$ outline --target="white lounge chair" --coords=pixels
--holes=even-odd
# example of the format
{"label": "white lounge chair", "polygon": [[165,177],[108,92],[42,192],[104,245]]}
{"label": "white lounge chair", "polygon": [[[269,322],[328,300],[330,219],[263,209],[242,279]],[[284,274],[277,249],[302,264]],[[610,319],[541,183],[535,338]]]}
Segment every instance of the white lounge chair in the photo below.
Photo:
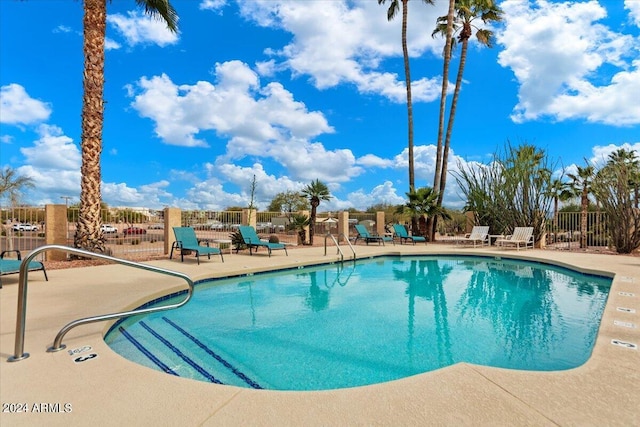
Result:
{"label": "white lounge chair", "polygon": [[513,233],[505,238],[496,240],[495,245],[501,247],[506,247],[513,246],[518,250],[521,248],[527,249],[528,248],[533,248],[534,244],[533,227],[515,227]]}
{"label": "white lounge chair", "polygon": [[488,237],[489,230],[489,226],[474,226],[471,232],[468,236],[456,238],[456,243],[473,244],[473,247],[479,246],[489,245],[489,235]]}

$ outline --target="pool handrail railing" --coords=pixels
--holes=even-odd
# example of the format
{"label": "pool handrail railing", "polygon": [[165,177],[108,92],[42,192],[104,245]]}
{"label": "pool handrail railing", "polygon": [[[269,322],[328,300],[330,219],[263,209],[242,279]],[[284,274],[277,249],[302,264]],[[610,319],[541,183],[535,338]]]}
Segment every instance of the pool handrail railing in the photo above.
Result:
{"label": "pool handrail railing", "polygon": [[[331,238],[336,246],[337,248],[337,254],[339,254],[341,258],[341,262],[344,262],[344,255],[338,241],[330,232],[327,232],[325,236],[324,243],[324,255],[327,256],[327,238]],[[338,235],[338,239],[342,238],[347,243],[351,250],[353,254],[353,260],[355,261],[356,257],[356,253],[353,246],[349,240],[347,236],[345,236],[343,232]]]}
{"label": "pool handrail railing", "polygon": [[46,351],[55,353],[67,347],[61,342],[67,332],[77,326],[96,322],[173,309],[183,306],[191,299],[194,289],[194,283],[190,277],[182,273],[158,267],[79,249],[61,245],[44,245],[33,250],[22,262],[20,266],[17,305],[16,332],[15,340],[14,355],[7,358],[8,362],[16,362],[28,358],[29,354],[24,352],[24,344],[26,325],[26,310],[29,264],[37,255],[46,251],[57,250],[86,257],[102,259],[127,266],[181,278],[188,283],[187,295],[185,299],[177,303],[164,306],[139,309],[88,317],[75,320],[64,326],[55,337],[53,345]]}

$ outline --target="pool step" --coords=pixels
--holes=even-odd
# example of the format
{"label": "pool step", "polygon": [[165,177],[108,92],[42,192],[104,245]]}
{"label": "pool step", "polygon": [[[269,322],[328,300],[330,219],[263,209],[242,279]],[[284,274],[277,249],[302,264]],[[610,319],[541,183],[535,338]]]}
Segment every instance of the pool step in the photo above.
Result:
{"label": "pool step", "polygon": [[255,388],[262,388],[257,382],[246,375],[217,350],[213,349],[193,336],[187,328],[172,321],[165,317],[145,320],[129,326],[125,329],[120,328],[125,340],[120,339],[117,346],[112,344],[115,350],[122,354],[135,354],[135,357],[127,357],[149,367],[179,376],[215,383]]}

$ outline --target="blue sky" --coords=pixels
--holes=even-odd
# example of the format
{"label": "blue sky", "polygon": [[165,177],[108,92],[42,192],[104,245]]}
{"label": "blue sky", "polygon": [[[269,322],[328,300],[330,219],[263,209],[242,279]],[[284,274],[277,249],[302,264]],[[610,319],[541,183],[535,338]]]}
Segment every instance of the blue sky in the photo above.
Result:
{"label": "blue sky", "polygon": [[[385,8],[375,1],[307,0],[172,0],[179,17],[179,34],[170,34],[161,23],[144,16],[133,0],[108,1],[104,134],[102,158],[102,198],[111,206],[220,210],[249,204],[251,181],[256,177],[255,203],[263,209],[279,191],[298,190],[316,178],[328,184],[334,198],[319,210],[362,209],[377,203],[403,204],[408,189],[406,100],[401,44],[401,16],[388,23]],[[493,28],[497,43],[490,49],[471,43],[451,142],[450,171],[467,162],[486,162],[508,142],[534,144],[545,150],[556,167],[573,168],[587,161],[600,161],[619,147],[640,151],[640,0],[562,1],[509,0],[498,2],[504,11],[504,22]],[[8,166],[33,179],[35,187],[24,194],[21,202],[33,204],[79,202],[80,183],[80,121],[82,97],[82,1],[63,0],[0,0],[0,167]],[[409,44],[414,105],[416,186],[432,186],[437,133],[443,40],[430,37],[437,17],[445,14],[448,1],[436,0],[434,7],[416,0],[409,2]],[[453,178],[449,179],[444,204],[455,209],[464,204]],[[457,55],[449,79],[455,80]]]}

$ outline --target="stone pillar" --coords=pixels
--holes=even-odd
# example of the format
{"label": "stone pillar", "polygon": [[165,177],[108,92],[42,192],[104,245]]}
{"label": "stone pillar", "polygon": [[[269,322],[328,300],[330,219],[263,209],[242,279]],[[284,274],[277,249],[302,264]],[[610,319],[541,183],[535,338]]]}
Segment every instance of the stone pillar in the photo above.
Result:
{"label": "stone pillar", "polygon": [[[58,245],[69,246],[68,238],[73,236],[67,236],[68,232],[67,211],[67,206],[60,204],[45,205],[45,244],[49,245],[53,244]],[[45,251],[45,261],[63,261],[67,259],[68,253],[61,251]]]}
{"label": "stone pillar", "polygon": [[242,212],[242,224],[251,226],[255,228],[256,227],[257,219],[257,210],[255,209],[243,209]]}
{"label": "stone pillar", "polygon": [[178,208],[165,208],[164,211],[164,254],[167,255],[169,254],[172,246],[175,241],[175,235],[173,232],[173,227],[178,227],[182,226],[181,217],[181,210]]}
{"label": "stone pillar", "polygon": [[376,233],[380,236],[384,236],[386,232],[385,227],[385,212],[381,211],[377,211],[379,212],[376,212]]}
{"label": "stone pillar", "polygon": [[338,213],[338,233],[339,237],[337,241],[342,242],[344,238],[349,239],[349,211],[342,211]]}

